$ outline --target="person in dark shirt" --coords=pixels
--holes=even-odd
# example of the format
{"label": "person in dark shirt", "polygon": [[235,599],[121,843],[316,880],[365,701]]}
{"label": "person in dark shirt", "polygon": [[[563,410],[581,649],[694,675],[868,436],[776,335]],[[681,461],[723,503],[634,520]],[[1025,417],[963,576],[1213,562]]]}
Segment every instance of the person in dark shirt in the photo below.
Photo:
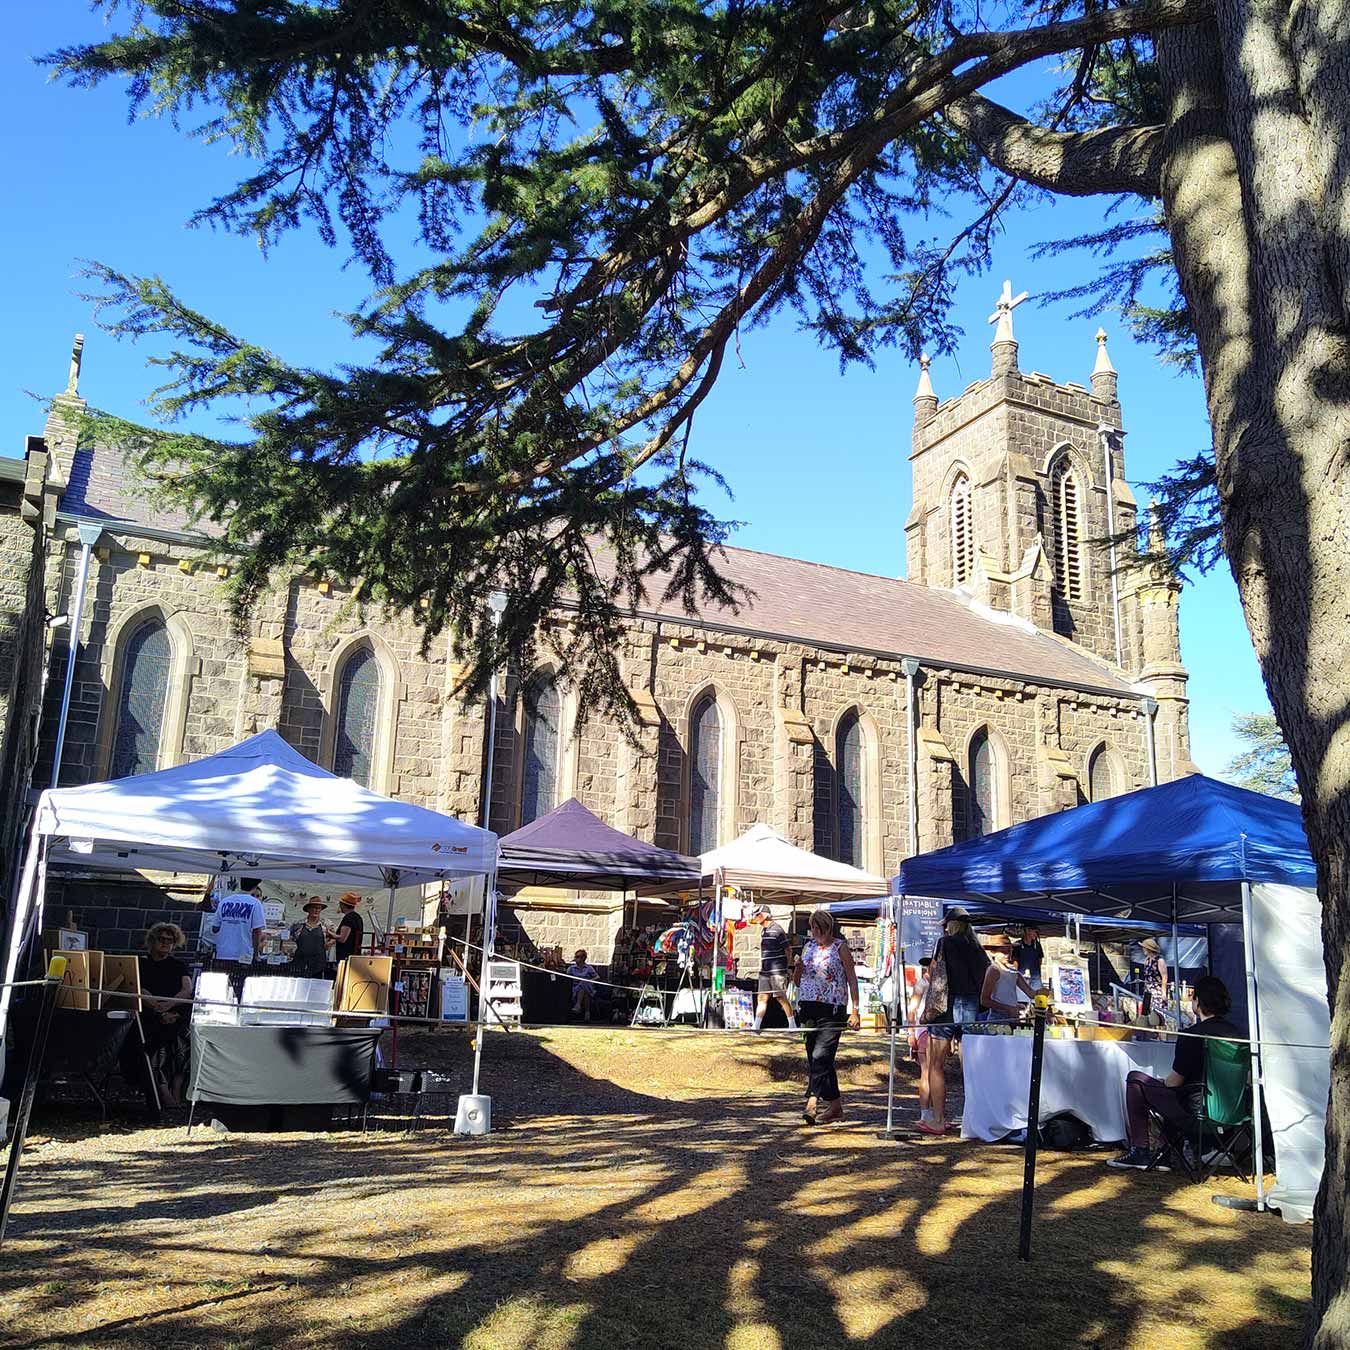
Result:
{"label": "person in dark shirt", "polygon": [[336,935],[335,959],[340,962],[355,954],[359,954],[364,928],[363,918],[359,911],[361,897],[349,891],[339,898],[340,914]]}
{"label": "person in dark shirt", "polygon": [[1013,962],[1019,971],[1035,989],[1041,986],[1044,952],[1039,937],[1039,929],[1033,924],[1024,925],[1021,941],[1014,945],[1011,953]]}
{"label": "person in dark shirt", "polygon": [[760,966],[757,989],[757,1002],[754,1031],[761,1030],[771,996],[779,1003],[787,1019],[788,1028],[795,1029],[797,1024],[788,995],[790,973],[793,965],[791,940],[781,925],[774,919],[767,908],[759,907],[751,917],[751,922],[762,926],[760,948]]}
{"label": "person in dark shirt", "polygon": [[[190,1004],[173,1000],[191,999],[192,993],[191,978],[187,965],[172,954],[186,942],[182,930],[173,923],[162,922],[152,925],[146,936],[146,953],[138,957],[139,978],[142,997],[139,1017],[146,1053],[152,1063],[159,1057],[163,1066],[160,1096],[175,1105],[181,1094],[181,1081],[186,1069],[186,1044],[190,1018]],[[125,1045],[123,1068],[129,1078],[144,1079],[145,1070],[135,1038],[129,1038]],[[148,1084],[143,1084],[147,1103],[153,1105],[154,1096]]]}
{"label": "person in dark shirt", "polygon": [[945,1066],[954,1039],[960,1036],[963,1026],[977,1022],[984,977],[990,961],[974,934],[969,913],[960,906],[946,912],[943,935],[935,947],[929,975],[940,958],[946,975],[947,995],[946,1008],[937,1019],[928,1022],[928,1079],[929,1115],[920,1119],[916,1128],[924,1134],[941,1135],[946,1133],[945,1108]]}
{"label": "person in dark shirt", "polygon": [[1201,1104],[1204,1080],[1205,1036],[1243,1039],[1242,1034],[1226,1017],[1231,1001],[1225,985],[1217,977],[1206,976],[1196,982],[1195,997],[1199,1015],[1197,1022],[1178,1037],[1172,1070],[1161,1080],[1138,1070],[1129,1073],[1126,1080],[1127,1151],[1109,1162],[1112,1167],[1127,1169],[1146,1169],[1152,1156],[1149,1146],[1149,1113],[1151,1109],[1170,1123],[1183,1126],[1192,1121]]}

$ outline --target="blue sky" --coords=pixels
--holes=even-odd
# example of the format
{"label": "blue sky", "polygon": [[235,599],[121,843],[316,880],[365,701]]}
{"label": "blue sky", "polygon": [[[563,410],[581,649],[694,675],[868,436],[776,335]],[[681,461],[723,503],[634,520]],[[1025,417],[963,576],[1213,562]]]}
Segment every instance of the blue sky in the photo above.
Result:
{"label": "blue sky", "polygon": [[[41,431],[42,409],[28,394],[51,395],[64,383],[72,334],[86,333],[82,393],[98,406],[134,418],[158,378],[144,363],[154,348],[116,341],[98,331],[77,274],[79,258],[94,258],[128,272],[159,272],[190,303],[249,337],[307,365],[327,366],[351,354],[345,328],[334,313],[356,306],[368,291],[365,274],[306,230],[291,236],[265,259],[251,241],[185,224],[192,212],[233,181],[240,167],[221,147],[202,147],[160,120],[128,124],[125,98],[113,85],[91,93],[54,84],[30,58],[64,44],[96,39],[103,25],[82,0],[48,0],[10,13],[0,64],[0,157],[9,205],[0,220],[0,244],[10,263],[0,289],[0,454],[21,455],[24,435]],[[910,503],[907,454],[917,371],[895,352],[884,353],[876,369],[839,372],[837,360],[784,317],[742,336],[742,367],[731,361],[695,421],[694,450],[726,475],[736,499],[715,509],[743,522],[736,544],[886,575],[904,575],[903,525]],[[967,334],[956,357],[937,361],[931,373],[941,398],[988,373],[988,316],[1004,275],[1034,296],[1016,312],[1021,366],[1085,384],[1093,363],[1095,322],[1069,318],[1071,306],[1034,304],[1036,294],[1073,284],[1093,266],[1090,259],[1032,263],[1028,250],[1043,239],[1075,235],[1101,223],[1105,199],[1058,200],[1009,217],[992,274],[963,281],[954,314]],[[1226,572],[1193,580],[1182,597],[1183,657],[1191,672],[1193,754],[1204,771],[1219,773],[1236,749],[1228,727],[1234,713],[1268,708],[1232,580]],[[1168,371],[1107,317],[1124,410],[1127,476],[1138,487],[1209,441],[1199,378]]]}

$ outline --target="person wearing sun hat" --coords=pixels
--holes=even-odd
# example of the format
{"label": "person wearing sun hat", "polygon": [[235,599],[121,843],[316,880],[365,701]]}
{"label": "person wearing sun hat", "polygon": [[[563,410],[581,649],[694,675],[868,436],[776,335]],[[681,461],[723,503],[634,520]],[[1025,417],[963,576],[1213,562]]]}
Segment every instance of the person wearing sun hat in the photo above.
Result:
{"label": "person wearing sun hat", "polygon": [[364,928],[363,918],[359,910],[361,897],[352,891],[341,895],[338,902],[341,912],[336,933],[335,959],[340,962],[355,954],[359,954]]}
{"label": "person wearing sun hat", "polygon": [[1145,997],[1145,1016],[1155,1016],[1161,1021],[1161,1011],[1167,1007],[1169,973],[1159,942],[1151,936],[1141,941],[1140,946],[1144,954],[1142,969]]}
{"label": "person wearing sun hat", "polygon": [[294,949],[290,971],[294,976],[304,978],[324,978],[327,965],[327,948],[334,942],[334,936],[323,923],[321,915],[326,905],[320,896],[311,896],[303,906],[305,921],[291,925],[290,936]]}

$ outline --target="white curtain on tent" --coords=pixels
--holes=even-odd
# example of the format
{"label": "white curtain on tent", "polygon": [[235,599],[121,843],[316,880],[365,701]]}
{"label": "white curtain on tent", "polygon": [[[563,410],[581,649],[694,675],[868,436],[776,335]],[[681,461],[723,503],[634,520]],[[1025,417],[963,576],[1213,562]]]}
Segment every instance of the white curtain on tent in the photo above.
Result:
{"label": "white curtain on tent", "polygon": [[1266,1198],[1288,1223],[1310,1223],[1325,1160],[1325,1122],[1329,1089],[1329,1012],[1321,931],[1321,906],[1315,889],[1256,882],[1251,889],[1253,943],[1265,1098],[1274,1140],[1276,1183]]}

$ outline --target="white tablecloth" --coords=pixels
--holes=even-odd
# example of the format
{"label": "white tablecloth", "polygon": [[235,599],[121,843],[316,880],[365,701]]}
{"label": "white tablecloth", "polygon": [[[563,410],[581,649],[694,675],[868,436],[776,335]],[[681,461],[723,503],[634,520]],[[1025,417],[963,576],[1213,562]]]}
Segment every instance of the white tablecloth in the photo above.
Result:
{"label": "white tablecloth", "polygon": [[[1098,1141],[1122,1140],[1125,1136],[1124,1091],[1126,1074],[1136,1068],[1161,1078],[1170,1070],[1175,1051],[1174,1044],[1156,1041],[1125,1042],[1046,1039],[1043,1064],[1040,1105],[1040,1121],[1067,1110],[1084,1122]],[[1031,1037],[975,1034],[964,1037],[961,1044],[964,1086],[962,1137],[993,1141],[1026,1127],[1032,1046]]]}

